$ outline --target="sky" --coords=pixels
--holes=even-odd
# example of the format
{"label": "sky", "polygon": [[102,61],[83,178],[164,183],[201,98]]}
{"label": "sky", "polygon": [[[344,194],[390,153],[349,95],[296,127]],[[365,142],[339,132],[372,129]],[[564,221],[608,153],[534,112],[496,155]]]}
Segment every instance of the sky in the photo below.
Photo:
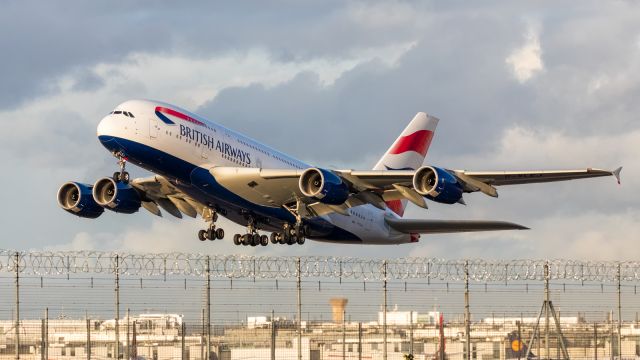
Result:
{"label": "sky", "polygon": [[[377,1],[154,2],[70,1],[66,2],[9,1],[0,13],[0,125],[0,149],[4,164],[0,184],[2,233],[0,248],[26,250],[85,250],[273,255],[328,255],[374,257],[501,258],[638,259],[640,226],[638,153],[640,141],[640,21],[640,5],[630,1],[531,2]],[[428,211],[410,205],[404,217],[435,219],[491,219],[512,221],[532,228],[526,231],[423,236],[419,243],[394,246],[334,245],[309,241],[303,246],[236,247],[229,236],[244,229],[220,220],[228,235],[225,241],[199,242],[195,233],[205,225],[201,219],[156,218],[142,209],[133,216],[106,212],[96,220],[76,218],[57,207],[56,191],[67,180],[91,183],[117,170],[116,161],[96,140],[96,127],[100,119],[118,104],[132,98],[156,99],[183,107],[303,160],[324,167],[370,169],[416,113],[422,110],[441,119],[425,163],[454,169],[487,170],[561,169],[594,167],[608,169],[624,166],[621,186],[612,178],[500,188],[498,200],[479,193],[465,195],[467,206],[431,204]],[[146,171],[129,166],[132,177],[149,176]]]}

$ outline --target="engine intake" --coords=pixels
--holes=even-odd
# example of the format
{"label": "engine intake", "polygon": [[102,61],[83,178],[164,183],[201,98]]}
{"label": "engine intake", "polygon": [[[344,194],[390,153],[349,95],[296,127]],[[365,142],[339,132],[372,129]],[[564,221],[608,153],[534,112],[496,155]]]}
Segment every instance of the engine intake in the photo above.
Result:
{"label": "engine intake", "polygon": [[462,198],[463,190],[462,185],[458,182],[457,178],[447,171],[438,167],[426,166],[418,169],[415,173],[413,179],[413,187],[419,194],[426,197],[431,200],[441,203],[452,204],[457,202]]}
{"label": "engine intake", "polygon": [[313,198],[323,203],[333,205],[339,205],[344,203],[347,199],[349,195],[349,191],[348,187],[339,176],[328,170],[317,168],[309,168],[302,173],[299,180],[299,187],[302,194],[308,197]]}
{"label": "engine intake", "polygon": [[104,212],[103,208],[95,202],[92,196],[92,185],[73,182],[67,182],[60,187],[57,194],[57,200],[60,207],[71,214],[85,218],[97,218]]}
{"label": "engine intake", "polygon": [[97,204],[109,210],[116,212],[129,214],[137,212],[141,205],[141,200],[139,195],[135,189],[128,184],[117,182],[111,178],[107,177],[101,179],[96,182],[93,188],[93,198]]}

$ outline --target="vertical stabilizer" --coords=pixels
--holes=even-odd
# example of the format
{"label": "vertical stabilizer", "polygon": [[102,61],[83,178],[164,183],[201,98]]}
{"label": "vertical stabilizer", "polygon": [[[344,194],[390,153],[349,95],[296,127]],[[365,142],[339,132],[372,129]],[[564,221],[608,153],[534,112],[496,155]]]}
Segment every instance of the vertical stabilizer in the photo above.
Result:
{"label": "vertical stabilizer", "polygon": [[[438,123],[438,119],[423,112],[419,112],[415,116],[404,130],[374,167],[373,170],[415,170],[423,164],[425,158],[435,132],[436,127]],[[407,201],[405,200],[387,201],[387,206],[397,214],[402,217]]]}

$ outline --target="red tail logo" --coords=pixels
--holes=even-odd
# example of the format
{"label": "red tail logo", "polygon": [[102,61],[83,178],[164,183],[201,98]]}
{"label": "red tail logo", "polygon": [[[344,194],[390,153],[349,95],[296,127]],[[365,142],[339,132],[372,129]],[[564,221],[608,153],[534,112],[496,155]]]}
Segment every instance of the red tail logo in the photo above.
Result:
{"label": "red tail logo", "polygon": [[413,151],[422,155],[422,156],[426,156],[427,151],[429,147],[433,137],[433,132],[428,130],[419,130],[409,135],[403,136],[398,139],[392,148],[389,152],[391,154],[400,154],[409,151]]}

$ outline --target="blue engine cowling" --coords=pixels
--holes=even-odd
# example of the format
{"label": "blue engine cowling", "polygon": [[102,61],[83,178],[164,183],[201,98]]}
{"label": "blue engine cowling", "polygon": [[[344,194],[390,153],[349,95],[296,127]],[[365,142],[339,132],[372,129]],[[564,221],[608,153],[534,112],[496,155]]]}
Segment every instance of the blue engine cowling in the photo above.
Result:
{"label": "blue engine cowling", "polygon": [[437,167],[425,166],[416,171],[413,178],[413,187],[419,194],[426,197],[431,200],[441,203],[452,204],[457,202],[462,198],[463,192],[463,186],[458,182],[457,178],[447,171]]}
{"label": "blue engine cowling", "polygon": [[317,168],[309,168],[303,172],[299,180],[299,188],[303,195],[313,198],[325,204],[336,205],[343,204],[347,199],[349,195],[349,191],[348,187],[339,176],[328,170]]}
{"label": "blue engine cowling", "polygon": [[121,182],[116,182],[114,179],[106,177],[101,179],[96,182],[93,188],[93,198],[97,204],[109,210],[116,212],[129,214],[137,212],[141,206],[141,200],[137,191],[128,184]]}
{"label": "blue engine cowling", "polygon": [[97,218],[105,211],[102,207],[96,203],[92,195],[92,185],[73,182],[67,182],[60,187],[57,194],[57,200],[60,207],[70,213],[85,218]]}

